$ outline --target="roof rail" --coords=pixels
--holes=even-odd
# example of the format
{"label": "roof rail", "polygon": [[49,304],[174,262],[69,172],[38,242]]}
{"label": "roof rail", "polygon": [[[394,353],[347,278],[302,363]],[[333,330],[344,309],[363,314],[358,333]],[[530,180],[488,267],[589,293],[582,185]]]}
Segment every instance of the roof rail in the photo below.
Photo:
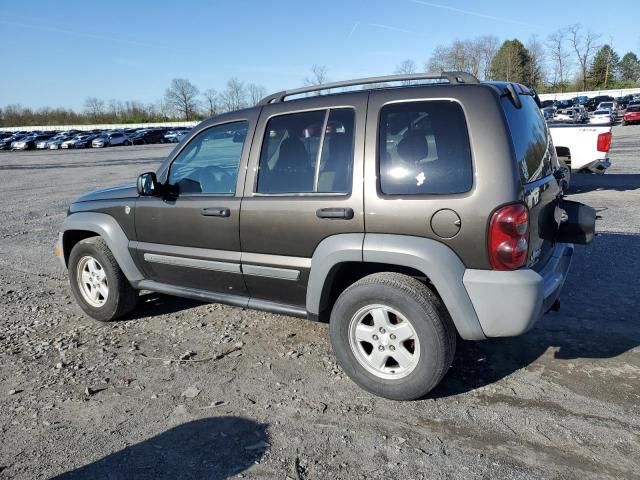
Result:
{"label": "roof rail", "polygon": [[453,71],[448,72],[444,71],[438,74],[428,73],[421,73],[372,77],[314,85],[278,92],[270,95],[261,100],[257,105],[264,105],[283,102],[286,97],[307,93],[344,87],[381,83],[438,79],[442,79],[446,80],[451,84],[476,84],[480,82],[475,76],[467,72]]}

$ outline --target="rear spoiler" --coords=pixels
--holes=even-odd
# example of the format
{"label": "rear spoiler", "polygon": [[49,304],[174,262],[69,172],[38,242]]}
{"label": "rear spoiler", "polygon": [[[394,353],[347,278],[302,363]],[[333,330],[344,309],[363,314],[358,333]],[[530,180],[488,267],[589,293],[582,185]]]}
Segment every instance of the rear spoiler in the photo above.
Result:
{"label": "rear spoiler", "polygon": [[541,108],[541,102],[539,97],[535,88],[529,88],[521,84],[517,83],[508,83],[503,91],[502,96],[508,96],[511,101],[516,108],[519,109],[523,106],[522,105],[519,95],[528,95],[532,96],[538,108]]}

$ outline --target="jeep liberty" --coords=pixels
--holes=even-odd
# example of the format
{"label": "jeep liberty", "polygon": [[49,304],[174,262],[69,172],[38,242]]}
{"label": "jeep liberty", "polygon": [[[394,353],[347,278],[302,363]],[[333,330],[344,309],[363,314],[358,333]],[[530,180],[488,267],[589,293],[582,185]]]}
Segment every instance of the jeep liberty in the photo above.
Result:
{"label": "jeep liberty", "polygon": [[520,84],[504,82],[481,82],[465,72],[447,72],[358,79],[284,91],[268,96],[256,106],[215,116],[200,123],[180,142],[156,171],[140,175],[137,185],[116,187],[88,193],[72,202],[61,230],[57,252],[68,271],[73,294],[85,313],[105,322],[125,316],[135,307],[140,289],[329,322],[330,342],[340,365],[359,386],[377,395],[398,400],[418,399],[438,385],[452,363],[457,337],[472,340],[520,335],[530,329],[545,312],[560,305],[558,298],[569,268],[575,243],[589,243],[594,235],[595,213],[589,207],[562,199],[563,174],[535,93]]}

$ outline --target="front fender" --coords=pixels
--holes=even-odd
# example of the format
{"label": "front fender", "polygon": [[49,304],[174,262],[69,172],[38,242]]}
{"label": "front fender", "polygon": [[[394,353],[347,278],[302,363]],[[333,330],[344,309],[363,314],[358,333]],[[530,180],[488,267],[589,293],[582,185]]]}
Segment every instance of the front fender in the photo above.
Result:
{"label": "front fender", "polygon": [[67,264],[68,254],[72,247],[68,245],[65,246],[65,242],[68,237],[66,233],[74,231],[81,231],[92,232],[102,237],[114,256],[119,266],[129,281],[133,283],[141,281],[144,277],[139,270],[133,260],[129,251],[129,240],[116,220],[109,215],[103,213],[91,212],[79,212],[68,215],[61,228],[60,242],[61,242],[60,248],[63,253],[65,265]]}

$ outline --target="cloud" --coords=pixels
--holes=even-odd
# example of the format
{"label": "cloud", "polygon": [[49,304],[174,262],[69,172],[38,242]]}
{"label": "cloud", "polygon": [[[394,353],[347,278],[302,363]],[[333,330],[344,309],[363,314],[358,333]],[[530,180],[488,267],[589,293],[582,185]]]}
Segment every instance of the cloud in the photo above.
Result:
{"label": "cloud", "polygon": [[540,25],[532,24],[515,20],[504,18],[502,18],[487,14],[457,8],[446,5],[444,5],[433,3],[422,0],[408,0],[409,2],[429,7],[441,9],[450,11],[466,15],[503,22],[534,27],[541,27]]}
{"label": "cloud", "polygon": [[348,38],[350,38],[355,32],[360,24],[360,22],[358,21],[356,21],[353,26],[348,35]]}

